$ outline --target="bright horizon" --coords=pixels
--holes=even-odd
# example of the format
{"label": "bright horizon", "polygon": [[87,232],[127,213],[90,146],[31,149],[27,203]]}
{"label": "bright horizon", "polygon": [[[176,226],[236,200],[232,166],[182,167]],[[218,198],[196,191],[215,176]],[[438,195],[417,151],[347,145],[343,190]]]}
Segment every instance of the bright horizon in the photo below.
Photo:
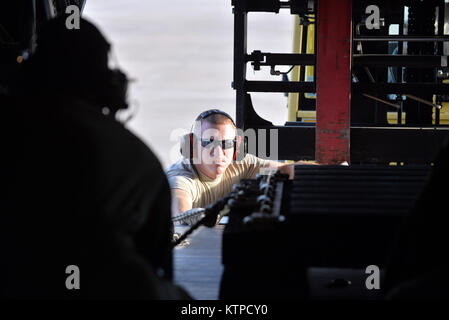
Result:
{"label": "bright horizon", "polygon": [[[130,87],[130,101],[136,113],[133,119],[126,126],[143,140],[157,156],[165,169],[180,157],[178,137],[189,130],[197,115],[206,109],[219,108],[235,117],[235,92],[231,87],[233,67],[233,18],[231,1],[213,0],[196,0],[190,1],[176,0],[168,2],[131,0],[126,2],[117,0],[89,0],[85,6],[83,16],[96,24],[112,44],[113,52],[119,66],[132,78],[137,79]],[[278,15],[265,13],[249,15],[248,30],[248,53],[254,50],[261,50],[267,52],[291,52],[292,44],[293,16],[284,10]],[[255,108],[259,115],[276,124],[284,124],[287,118],[287,99],[282,93],[252,94]],[[279,77],[268,78],[269,70],[254,73],[252,69],[248,69],[247,78],[256,76],[260,79],[280,80]]]}

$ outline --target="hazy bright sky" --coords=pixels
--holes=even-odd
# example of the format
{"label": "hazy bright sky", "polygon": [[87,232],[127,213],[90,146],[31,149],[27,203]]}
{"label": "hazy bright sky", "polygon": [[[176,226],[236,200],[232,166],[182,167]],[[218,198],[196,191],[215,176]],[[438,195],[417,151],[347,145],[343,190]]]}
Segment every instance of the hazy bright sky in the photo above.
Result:
{"label": "hazy bright sky", "polygon": [[[128,123],[128,127],[150,146],[159,158],[165,168],[179,157],[178,136],[189,130],[197,115],[206,109],[219,108],[235,117],[235,91],[231,88],[233,65],[233,18],[231,0],[173,0],[169,1],[113,0],[88,0],[84,10],[84,15],[98,26],[113,45],[115,55],[120,67],[137,81],[131,85],[130,99],[137,108],[135,117]],[[285,10],[278,14],[250,14],[248,25],[248,54],[256,49],[268,52],[291,52],[292,44],[293,17]],[[280,94],[253,94],[253,102],[259,115],[277,124],[284,124],[287,116],[287,98]],[[269,70],[265,70],[258,79],[268,79]],[[248,70],[248,78],[258,76],[252,70]],[[281,80],[278,76],[271,80]]]}

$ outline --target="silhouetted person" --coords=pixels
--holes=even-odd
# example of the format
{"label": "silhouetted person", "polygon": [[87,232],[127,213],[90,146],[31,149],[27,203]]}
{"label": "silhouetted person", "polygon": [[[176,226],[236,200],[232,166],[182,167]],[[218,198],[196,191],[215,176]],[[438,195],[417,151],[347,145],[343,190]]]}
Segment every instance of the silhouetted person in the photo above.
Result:
{"label": "silhouetted person", "polygon": [[[37,51],[24,67],[22,81],[18,84],[14,101],[0,109],[2,158],[0,176],[2,188],[0,232],[1,236],[0,296],[16,298],[188,298],[184,292],[171,284],[172,274],[170,191],[165,175],[158,160],[149,148],[114,118],[115,111],[126,106],[126,78],[122,73],[108,69],[109,44],[95,26],[82,18],[80,30],[67,30],[64,17],[50,20],[39,32]],[[66,288],[66,279],[74,273],[65,274],[68,265],[76,265],[80,272],[80,290]]]}
{"label": "silhouetted person", "polygon": [[401,230],[396,248],[392,253],[392,257],[386,273],[386,286],[387,298],[394,299],[422,299],[449,298],[449,213],[447,202],[448,190],[447,186],[449,179],[449,145],[446,143],[436,160],[427,184],[417,201],[410,215],[406,218]]}

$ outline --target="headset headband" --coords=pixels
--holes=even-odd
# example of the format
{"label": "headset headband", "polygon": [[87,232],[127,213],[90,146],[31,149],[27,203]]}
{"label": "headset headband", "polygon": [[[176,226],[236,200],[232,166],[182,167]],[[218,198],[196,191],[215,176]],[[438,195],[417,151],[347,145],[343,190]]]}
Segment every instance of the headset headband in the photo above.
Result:
{"label": "headset headband", "polygon": [[234,121],[231,117],[230,115],[225,112],[218,109],[211,109],[201,113],[196,119],[196,121],[201,121],[214,114],[220,114],[230,119],[233,125],[236,126]]}

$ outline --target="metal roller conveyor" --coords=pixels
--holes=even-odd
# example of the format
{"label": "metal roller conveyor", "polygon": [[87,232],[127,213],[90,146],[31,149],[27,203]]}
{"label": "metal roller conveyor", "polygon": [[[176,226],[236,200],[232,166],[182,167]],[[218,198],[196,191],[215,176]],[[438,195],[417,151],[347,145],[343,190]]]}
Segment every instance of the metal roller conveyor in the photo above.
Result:
{"label": "metal roller conveyor", "polygon": [[[260,176],[255,180],[246,180],[244,189],[253,193],[246,198],[244,191],[240,199],[230,206],[229,221],[223,233],[222,258],[224,269],[220,293],[221,298],[250,296],[261,298],[314,298],[333,296],[331,290],[339,283],[345,283],[344,292],[339,292],[340,298],[375,299],[377,294],[365,290],[363,281],[365,268],[370,265],[376,265],[384,271],[386,260],[401,222],[423,188],[430,170],[430,166],[381,166],[377,165],[329,166],[302,166],[295,166],[295,180],[288,180],[280,175]],[[322,277],[325,272],[327,281]]]}

